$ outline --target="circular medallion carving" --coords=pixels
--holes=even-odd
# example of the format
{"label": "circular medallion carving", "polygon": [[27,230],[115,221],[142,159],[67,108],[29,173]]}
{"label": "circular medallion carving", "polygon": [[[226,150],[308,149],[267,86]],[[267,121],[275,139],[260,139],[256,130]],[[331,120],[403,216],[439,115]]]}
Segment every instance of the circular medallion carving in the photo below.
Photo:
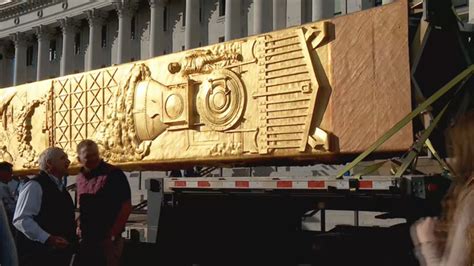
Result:
{"label": "circular medallion carving", "polygon": [[232,71],[225,69],[221,69],[211,73],[209,78],[200,87],[197,99],[197,108],[203,122],[214,130],[219,131],[224,131],[234,126],[241,118],[246,100],[245,90],[241,79]]}
{"label": "circular medallion carving", "polygon": [[41,18],[42,16],[43,18],[43,10],[39,10],[38,12],[37,10],[37,16]]}
{"label": "circular medallion carving", "polygon": [[165,111],[169,118],[174,119],[178,118],[183,113],[184,109],[184,103],[183,99],[181,95],[175,94],[173,94],[168,96],[165,103]]}
{"label": "circular medallion carving", "polygon": [[215,89],[214,88],[214,93],[211,95],[212,99],[210,102],[211,108],[218,112],[226,107],[230,101],[230,100],[225,90],[221,87],[220,86],[217,90]]}
{"label": "circular medallion carving", "polygon": [[18,17],[16,17],[13,22],[14,22],[15,25],[18,25],[20,22],[20,18]]}

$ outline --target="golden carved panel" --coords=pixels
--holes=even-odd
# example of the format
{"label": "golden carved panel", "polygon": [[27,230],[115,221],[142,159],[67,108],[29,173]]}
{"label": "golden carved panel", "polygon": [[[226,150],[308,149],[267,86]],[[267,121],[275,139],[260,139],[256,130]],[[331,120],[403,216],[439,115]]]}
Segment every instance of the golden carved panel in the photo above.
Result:
{"label": "golden carved panel", "polygon": [[112,91],[116,90],[118,86],[118,82],[115,78],[117,68],[93,73],[88,73],[67,78],[52,81],[54,85],[50,107],[51,125],[53,125],[51,133],[51,145],[60,147],[66,150],[69,154],[74,154],[76,146],[82,139],[93,138],[106,119],[106,115],[109,111],[113,99]]}
{"label": "golden carved panel", "polygon": [[[0,118],[2,122],[0,129],[0,160],[13,162],[16,170],[35,171],[38,153],[48,146],[61,146],[74,160],[76,143],[87,138],[97,141],[105,159],[122,166],[137,169],[165,168],[169,166],[185,166],[196,163],[217,165],[239,163],[255,164],[274,158],[285,159],[306,158],[326,160],[336,159],[339,155],[355,153],[347,139],[348,133],[364,131],[358,125],[362,120],[341,117],[339,110],[356,114],[363,107],[370,106],[379,111],[366,115],[366,119],[388,118],[395,120],[402,117],[398,112],[395,118],[392,111],[383,109],[379,102],[388,103],[381,92],[380,99],[367,97],[363,102],[340,105],[341,100],[331,95],[366,93],[373,89],[362,86],[352,87],[354,81],[368,84],[377,77],[352,72],[348,83],[345,75],[334,75],[347,64],[334,69],[333,56],[353,53],[350,42],[344,47],[339,42],[338,32],[357,34],[346,30],[354,20],[374,21],[374,14],[399,12],[399,17],[392,15],[393,21],[398,23],[403,13],[403,4],[399,3],[382,9],[328,21],[319,22],[146,60],[5,89],[0,94]],[[368,48],[357,53],[372,53],[371,49],[378,49],[374,40],[357,38],[353,41]],[[408,58],[388,58],[374,58],[374,62],[386,59],[387,64],[403,65]],[[396,88],[402,92],[398,102],[409,103],[409,85]],[[371,144],[370,138],[357,138],[358,145],[367,146]],[[383,67],[375,69],[369,60],[366,65],[375,73],[384,73]],[[400,144],[399,151],[409,147],[409,142]],[[392,125],[381,122],[377,125],[387,129]],[[395,74],[401,80],[408,79],[408,75]],[[401,49],[397,47],[387,46],[386,50]],[[400,32],[393,33],[400,40]],[[376,90],[393,90],[389,87]],[[391,152],[398,148],[388,147]],[[357,31],[364,33],[365,28]]]}

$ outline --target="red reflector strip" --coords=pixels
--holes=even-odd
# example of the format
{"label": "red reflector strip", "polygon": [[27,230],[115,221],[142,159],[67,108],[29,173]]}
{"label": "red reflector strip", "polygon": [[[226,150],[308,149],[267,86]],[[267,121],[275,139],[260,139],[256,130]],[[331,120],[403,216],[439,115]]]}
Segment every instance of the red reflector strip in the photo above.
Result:
{"label": "red reflector strip", "polygon": [[211,186],[209,181],[198,181],[197,185],[199,186],[197,187],[209,187]]}
{"label": "red reflector strip", "polygon": [[292,181],[277,181],[277,188],[292,188]]}
{"label": "red reflector strip", "polygon": [[235,181],[235,187],[240,188],[249,188],[249,181]]}
{"label": "red reflector strip", "polygon": [[325,182],[323,181],[308,181],[308,188],[324,188],[325,186]]}
{"label": "red reflector strip", "polygon": [[175,182],[175,187],[186,187],[186,181],[175,181],[174,184]]}
{"label": "red reflector strip", "polygon": [[359,188],[364,189],[369,189],[373,188],[373,181],[369,180],[360,180],[359,183]]}

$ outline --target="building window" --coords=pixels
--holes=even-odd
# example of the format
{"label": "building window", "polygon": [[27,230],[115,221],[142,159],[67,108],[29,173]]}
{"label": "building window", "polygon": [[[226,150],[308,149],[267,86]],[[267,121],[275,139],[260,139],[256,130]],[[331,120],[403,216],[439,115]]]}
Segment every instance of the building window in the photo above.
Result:
{"label": "building window", "polygon": [[184,51],[185,50],[185,46],[183,45],[182,44],[181,50]]}
{"label": "building window", "polygon": [[225,4],[226,0],[219,0],[219,16],[225,16]]}
{"label": "building window", "polygon": [[74,39],[74,51],[75,55],[78,55],[80,53],[81,45],[81,37],[80,33],[76,33]]}
{"label": "building window", "polygon": [[379,6],[383,5],[383,4],[382,0],[375,0],[375,6]]}
{"label": "building window", "polygon": [[225,37],[223,36],[222,36],[218,38],[218,42],[220,43],[225,41]]}
{"label": "building window", "polygon": [[103,25],[101,29],[101,47],[103,48],[107,47],[107,26],[105,25]]}
{"label": "building window", "polygon": [[49,51],[49,61],[53,61],[57,59],[57,49],[56,40],[54,39],[52,40],[50,40]]}
{"label": "building window", "polygon": [[131,39],[134,40],[136,39],[136,19],[134,15],[131,20]]}
{"label": "building window", "polygon": [[0,60],[3,60],[3,54],[0,54]]}
{"label": "building window", "polygon": [[26,65],[28,66],[32,66],[33,64],[33,54],[34,50],[33,46],[29,46],[27,47],[26,56]]}
{"label": "building window", "polygon": [[166,6],[163,10],[163,31],[167,31],[168,23],[167,24],[168,20],[168,10]]}

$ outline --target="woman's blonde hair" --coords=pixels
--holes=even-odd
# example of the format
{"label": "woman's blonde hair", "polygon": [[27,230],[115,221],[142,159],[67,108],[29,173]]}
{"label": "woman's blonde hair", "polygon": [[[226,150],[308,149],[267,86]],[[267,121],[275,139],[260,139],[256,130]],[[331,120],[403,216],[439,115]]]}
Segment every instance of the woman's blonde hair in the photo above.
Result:
{"label": "woman's blonde hair", "polygon": [[455,123],[453,127],[448,130],[448,150],[452,159],[453,157],[452,167],[454,171],[456,185],[465,185],[467,181],[469,181],[474,171],[474,111],[470,111],[458,119]]}
{"label": "woman's blonde hair", "polygon": [[[450,227],[453,227],[453,220],[457,207],[470,190],[474,188],[474,183],[470,184],[474,171],[474,110],[468,112],[455,121],[454,125],[447,130],[447,146],[448,154],[451,159],[450,166],[453,171],[453,176],[451,188],[443,201],[443,211],[441,228],[438,228],[441,237],[445,238]],[[471,228],[467,233],[471,241],[471,259],[474,254],[474,247],[473,242],[474,238],[474,228]]]}

